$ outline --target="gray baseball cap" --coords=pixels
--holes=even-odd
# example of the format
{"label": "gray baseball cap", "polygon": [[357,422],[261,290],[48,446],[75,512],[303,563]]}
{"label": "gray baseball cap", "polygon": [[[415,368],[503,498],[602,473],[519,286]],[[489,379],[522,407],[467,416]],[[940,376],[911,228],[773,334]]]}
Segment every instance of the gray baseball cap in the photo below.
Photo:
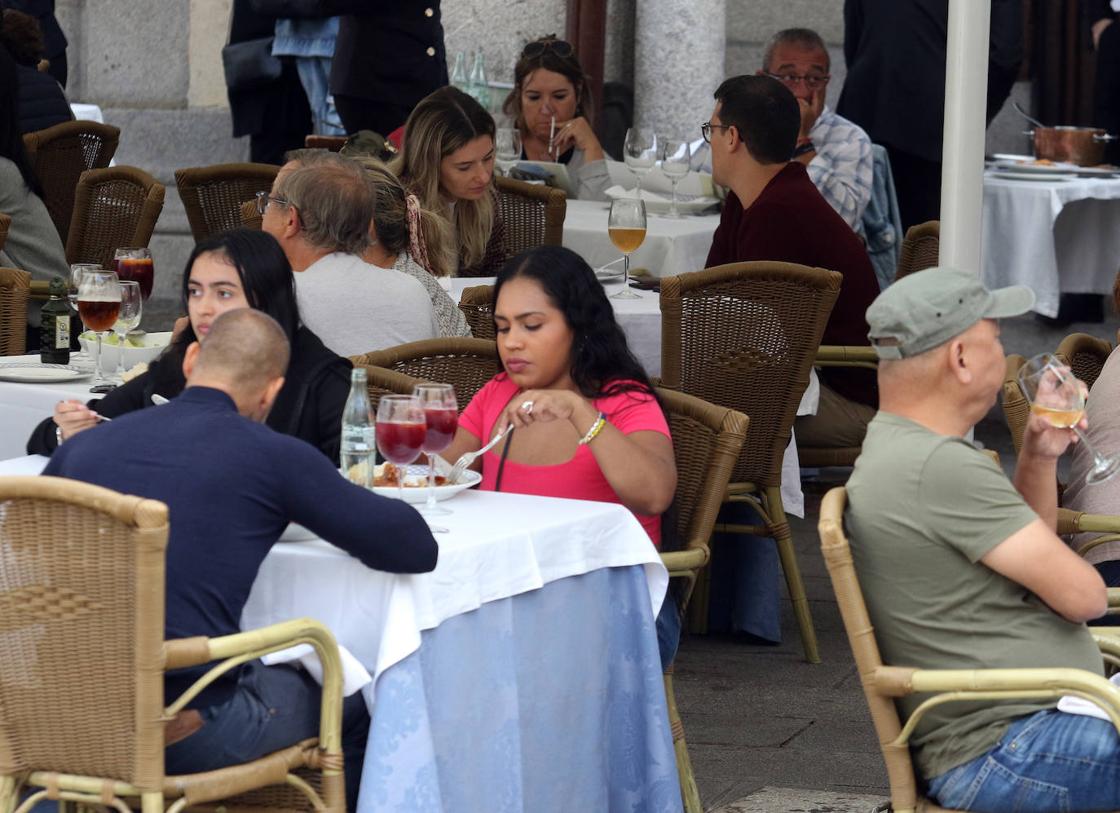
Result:
{"label": "gray baseball cap", "polygon": [[986,318],[1004,318],[1023,314],[1033,306],[1035,299],[1033,291],[1023,286],[1014,286],[988,291],[975,274],[951,268],[939,267],[924,270],[907,276],[891,285],[878,296],[866,312],[870,341],[880,359],[900,359],[914,356],[939,346]]}

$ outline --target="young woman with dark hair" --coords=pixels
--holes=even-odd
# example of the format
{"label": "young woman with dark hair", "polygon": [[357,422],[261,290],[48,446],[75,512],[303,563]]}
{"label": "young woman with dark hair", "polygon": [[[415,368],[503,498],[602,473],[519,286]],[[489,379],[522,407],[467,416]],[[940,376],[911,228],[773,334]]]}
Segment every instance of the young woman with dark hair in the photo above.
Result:
{"label": "young woman with dark hair", "polygon": [[633,511],[655,544],[661,542],[659,515],[670,506],[676,486],[676,468],[667,422],[644,370],[630,351],[606,295],[586,262],[572,251],[558,247],[542,247],[519,254],[503,267],[495,283],[494,312],[502,371],[483,387],[463,412],[454,444],[443,456],[449,461],[478,448],[509,424],[515,430],[480,459],[483,489],[619,503]]}
{"label": "young woman with dark hair", "polygon": [[153,405],[152,397],[174,398],[186,386],[181,364],[187,348],[195,341],[203,342],[212,322],[225,311],[248,307],[267,313],[281,325],[291,344],[291,357],[285,383],[266,421],[273,429],[308,441],[333,460],[338,458],[341,413],[349,391],[350,363],[327,349],[315,334],[301,325],[291,267],[276,240],[263,232],[240,229],[217,235],[197,244],[186,264],[182,286],[183,303],[188,315],[167,350],[142,374],[88,405],[75,401],[59,402],[52,418],[39,424],[28,443],[28,453],[51,454],[60,442],[97,425],[97,415],[112,417]]}

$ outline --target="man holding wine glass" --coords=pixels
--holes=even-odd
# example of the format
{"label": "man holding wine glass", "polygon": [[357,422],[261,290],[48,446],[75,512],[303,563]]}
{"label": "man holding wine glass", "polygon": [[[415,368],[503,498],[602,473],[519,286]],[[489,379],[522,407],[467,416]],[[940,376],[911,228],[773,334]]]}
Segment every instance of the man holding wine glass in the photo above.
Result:
{"label": "man holding wine glass", "polygon": [[[860,581],[885,661],[922,669],[1051,667],[1103,672],[1100,653],[1084,623],[1105,613],[1108,597],[1100,574],[1057,536],[1056,462],[1078,436],[1036,412],[1028,421],[1012,485],[994,462],[965,438],[996,402],[1006,367],[998,320],[1030,311],[1034,294],[1023,286],[986,291],[974,273],[938,267],[906,277],[882,292],[867,313],[871,341],[879,357],[880,410],[870,425],[848,486],[849,504],[845,520]],[[953,810],[1004,810],[1008,798],[1032,801],[1020,810],[1113,810],[1120,806],[1120,738],[1111,722],[1081,715],[1055,713],[1053,700],[1026,698],[1008,704],[952,703],[929,708],[910,739],[916,765],[936,803]],[[901,710],[909,716],[925,696],[901,698]],[[1080,400],[1082,386],[1070,390]]]}

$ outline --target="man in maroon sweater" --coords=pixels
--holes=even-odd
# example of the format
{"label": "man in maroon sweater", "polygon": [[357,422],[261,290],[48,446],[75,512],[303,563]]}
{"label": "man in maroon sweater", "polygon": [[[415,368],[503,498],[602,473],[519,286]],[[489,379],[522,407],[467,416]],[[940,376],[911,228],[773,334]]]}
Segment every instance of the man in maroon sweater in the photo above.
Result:
{"label": "man in maroon sweater", "polygon": [[[800,128],[800,111],[795,97],[782,83],[767,76],[740,76],[725,80],[715,92],[716,105],[710,121],[703,128],[705,138],[710,140],[714,181],[730,190],[706,263],[707,267],[737,262],[761,260],[781,261],[834,270],[843,274],[841,289],[821,340],[826,344],[867,345],[868,328],[864,313],[880,290],[864,245],[852,229],[820,194],[801,163],[791,161]],[[795,426],[799,444],[806,446],[858,446],[878,404],[875,380],[869,370],[823,370],[818,414],[799,418]]]}

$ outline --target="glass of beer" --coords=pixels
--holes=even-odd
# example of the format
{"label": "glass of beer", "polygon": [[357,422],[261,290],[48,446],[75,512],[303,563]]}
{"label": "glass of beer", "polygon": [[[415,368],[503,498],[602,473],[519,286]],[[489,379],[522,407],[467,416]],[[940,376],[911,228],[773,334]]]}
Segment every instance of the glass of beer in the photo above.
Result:
{"label": "glass of beer", "polygon": [[[102,268],[100,264],[94,263],[76,263],[70,265],[70,282],[68,290],[68,299],[75,316],[78,312],[77,300],[81,277],[87,270],[92,269],[97,270]],[[84,363],[89,360],[83,352],[79,351],[71,353],[71,363]]]}
{"label": "glass of beer", "polygon": [[96,333],[95,365],[95,379],[90,391],[96,393],[108,392],[114,388],[105,376],[102,367],[101,352],[103,336],[114,328],[121,306],[121,288],[116,273],[99,269],[87,269],[80,277],[78,296],[78,309],[79,315],[86,329]]}
{"label": "glass of beer", "polygon": [[139,282],[142,297],[145,301],[151,296],[154,278],[154,267],[150,250],[145,247],[127,247],[116,249],[114,253],[114,267],[119,279]]}
{"label": "glass of beer", "polygon": [[427,455],[429,463],[428,476],[428,493],[425,505],[419,512],[426,516],[445,515],[453,512],[437,504],[434,490],[436,482],[435,463],[435,455],[447,449],[453,440],[458,424],[458,412],[456,396],[452,385],[439,383],[423,383],[414,386],[413,394],[419,400],[424,412],[426,425],[426,432],[421,451]]}
{"label": "glass of beer", "polygon": [[1042,354],[1027,361],[1019,371],[1019,381],[1026,398],[1030,401],[1032,414],[1040,416],[1056,427],[1072,429],[1079,437],[1086,450],[1091,454],[1094,462],[1086,478],[1088,484],[1101,483],[1113,477],[1120,469],[1120,457],[1106,458],[1096,450],[1078,425],[1084,415],[1085,399],[1085,385],[1075,377],[1070,368],[1051,354]]}
{"label": "glass of beer", "polygon": [[629,255],[641,246],[646,235],[647,225],[645,204],[640,198],[620,198],[612,201],[608,219],[608,231],[611,241],[624,254],[624,276],[622,289],[610,297],[621,299],[636,299],[640,297],[629,289]]}

